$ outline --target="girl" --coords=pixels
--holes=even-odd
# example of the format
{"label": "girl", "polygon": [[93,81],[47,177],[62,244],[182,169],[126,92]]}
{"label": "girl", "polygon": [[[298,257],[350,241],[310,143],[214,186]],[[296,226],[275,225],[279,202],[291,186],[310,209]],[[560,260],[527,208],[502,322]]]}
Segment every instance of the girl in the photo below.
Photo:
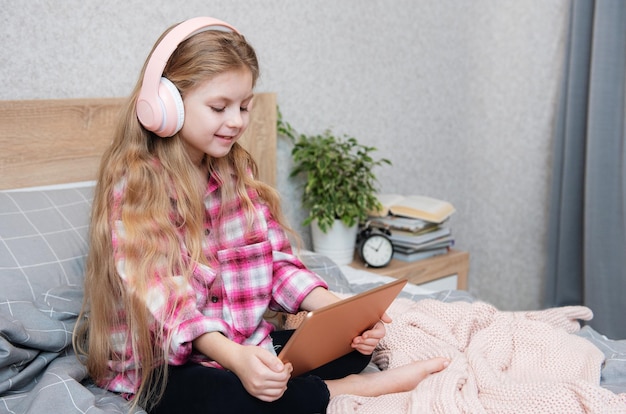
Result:
{"label": "girl", "polygon": [[209,18],[195,18],[177,25],[162,35],[143,68],[142,75],[126,105],[112,145],[103,155],[92,213],[89,254],[86,267],[85,301],[74,339],[75,348],[98,385],[121,394],[153,413],[231,412],[236,413],[322,413],[333,396],[346,393],[368,396],[411,390],[427,375],[445,368],[447,360],[438,358],[375,374],[359,374],[385,332],[382,322],[353,340],[354,352],[306,375],[291,378],[291,365],[280,362],[273,347],[288,340],[288,333],[275,331],[262,317],[267,309],[290,312],[316,309],[338,300],[319,277],[306,269],[292,252],[276,191],[256,179],[256,163],[237,141],[248,125],[259,68],[254,50],[231,25]]}

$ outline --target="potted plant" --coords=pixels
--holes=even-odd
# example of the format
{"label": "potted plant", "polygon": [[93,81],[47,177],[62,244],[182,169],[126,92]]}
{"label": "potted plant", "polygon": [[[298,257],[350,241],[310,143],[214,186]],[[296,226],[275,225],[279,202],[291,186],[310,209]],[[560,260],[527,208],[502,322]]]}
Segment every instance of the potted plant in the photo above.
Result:
{"label": "potted plant", "polygon": [[284,121],[279,109],[278,114],[278,133],[292,140],[293,146],[291,153],[294,163],[290,176],[305,175],[305,181],[302,196],[302,205],[309,211],[302,225],[310,225],[313,242],[313,249],[330,257],[339,264],[347,264],[352,261],[359,223],[366,221],[369,211],[380,209],[380,203],[376,197],[377,183],[374,168],[391,162],[386,158],[374,159],[372,155],[376,148],[360,144],[356,138],[347,135],[335,136],[329,128],[321,134],[313,135],[298,134],[290,124]]}

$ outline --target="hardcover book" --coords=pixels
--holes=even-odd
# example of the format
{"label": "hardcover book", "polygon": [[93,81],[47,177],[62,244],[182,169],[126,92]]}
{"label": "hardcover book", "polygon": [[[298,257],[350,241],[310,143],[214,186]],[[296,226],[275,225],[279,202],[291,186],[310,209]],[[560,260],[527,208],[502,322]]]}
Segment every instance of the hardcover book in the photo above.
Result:
{"label": "hardcover book", "polygon": [[425,196],[414,195],[406,196],[395,194],[380,194],[376,196],[384,208],[375,212],[369,212],[373,216],[383,217],[391,215],[415,218],[434,223],[441,223],[451,216],[455,211],[454,206],[449,202]]}

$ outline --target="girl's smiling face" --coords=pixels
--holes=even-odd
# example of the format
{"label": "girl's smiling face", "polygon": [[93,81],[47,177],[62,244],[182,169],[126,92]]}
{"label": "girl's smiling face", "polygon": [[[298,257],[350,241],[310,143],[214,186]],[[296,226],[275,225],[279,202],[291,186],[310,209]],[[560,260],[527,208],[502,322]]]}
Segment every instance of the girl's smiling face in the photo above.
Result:
{"label": "girl's smiling face", "polygon": [[185,114],[183,127],[180,132],[180,136],[186,144],[187,151],[194,164],[200,166],[205,155],[217,158],[227,155],[235,142],[239,139],[249,124],[249,113],[253,97],[253,81],[251,72],[246,68],[242,68],[225,72],[210,79],[185,93],[183,100]]}

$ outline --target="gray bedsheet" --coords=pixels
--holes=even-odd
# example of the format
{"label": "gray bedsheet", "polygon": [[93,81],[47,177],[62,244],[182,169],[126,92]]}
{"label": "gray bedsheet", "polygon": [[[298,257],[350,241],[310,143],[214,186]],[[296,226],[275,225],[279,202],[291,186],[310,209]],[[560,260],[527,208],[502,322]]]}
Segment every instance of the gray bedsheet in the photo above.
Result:
{"label": "gray bedsheet", "polygon": [[64,286],[50,290],[42,301],[3,301],[0,305],[0,413],[123,413],[128,413],[128,406],[125,400],[114,394],[107,392],[92,385],[87,376],[86,370],[73,353],[71,346],[71,334],[82,296],[81,290],[76,286]]}
{"label": "gray bedsheet", "polygon": [[[85,368],[79,362],[71,350],[70,335],[81,292],[74,287],[64,287],[51,291],[48,297],[48,307],[41,309],[29,302],[3,303],[0,309],[0,413],[28,413],[39,414],[62,413],[125,413],[129,411],[126,401],[116,395],[95,387],[88,379]],[[606,359],[602,372],[601,385],[615,393],[626,392],[626,340],[611,341],[589,327],[584,327],[579,334],[589,340],[605,353]],[[405,293],[401,296],[418,300],[428,297],[448,302],[457,300],[472,301],[471,296],[461,291],[444,291],[429,295],[410,295]],[[355,287],[357,291],[372,286],[360,285]],[[141,409],[135,413],[144,413]]]}

